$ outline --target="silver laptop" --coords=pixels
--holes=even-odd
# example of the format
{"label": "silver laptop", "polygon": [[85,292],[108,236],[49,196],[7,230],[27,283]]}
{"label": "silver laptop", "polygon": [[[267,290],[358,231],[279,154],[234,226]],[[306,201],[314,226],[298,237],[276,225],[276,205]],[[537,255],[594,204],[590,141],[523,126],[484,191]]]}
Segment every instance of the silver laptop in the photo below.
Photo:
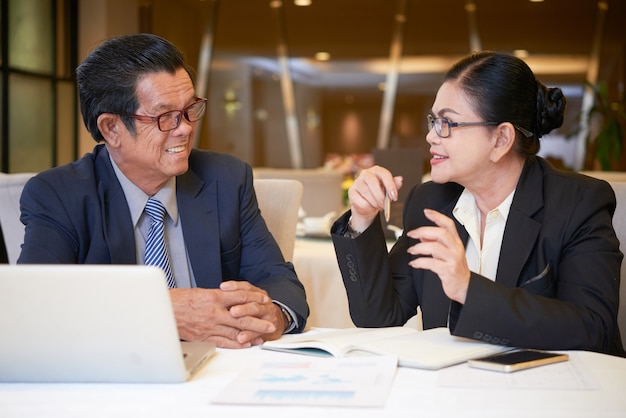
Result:
{"label": "silver laptop", "polygon": [[180,343],[170,298],[163,272],[155,267],[139,265],[0,265],[0,382],[108,382],[165,383],[186,381],[216,351],[213,343]]}

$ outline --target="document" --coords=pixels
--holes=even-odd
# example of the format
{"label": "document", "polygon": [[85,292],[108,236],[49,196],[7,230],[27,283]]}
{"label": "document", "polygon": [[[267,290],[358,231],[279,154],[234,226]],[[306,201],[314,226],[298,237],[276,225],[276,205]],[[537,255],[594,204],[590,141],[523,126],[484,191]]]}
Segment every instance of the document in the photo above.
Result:
{"label": "document", "polygon": [[309,355],[343,357],[366,354],[373,355],[394,355],[398,357],[399,366],[434,370],[465,362],[465,361],[509,350],[511,347],[500,346],[450,335],[448,328],[438,328],[422,331],[407,327],[390,327],[386,328],[352,328],[319,332],[315,330],[309,331],[302,334],[286,335],[277,340],[265,342],[261,348]]}
{"label": "document", "polygon": [[288,405],[335,406],[380,407],[385,405],[397,367],[397,358],[393,356],[382,356],[335,358],[327,358],[295,356],[287,359],[262,361],[246,369],[217,395],[211,402],[218,404]]}
{"label": "document", "polygon": [[439,386],[444,387],[467,388],[482,390],[530,389],[550,391],[559,390],[597,390],[601,387],[592,371],[588,368],[580,357],[581,352],[573,352],[569,351],[570,361],[557,363],[546,366],[528,369],[513,373],[501,373],[472,368],[465,364],[449,368],[438,372]]}

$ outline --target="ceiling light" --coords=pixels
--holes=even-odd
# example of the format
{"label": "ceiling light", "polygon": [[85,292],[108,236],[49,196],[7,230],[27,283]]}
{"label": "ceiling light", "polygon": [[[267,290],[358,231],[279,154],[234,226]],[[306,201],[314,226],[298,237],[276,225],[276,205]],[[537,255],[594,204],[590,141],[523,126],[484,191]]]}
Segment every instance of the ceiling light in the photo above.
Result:
{"label": "ceiling light", "polygon": [[530,0],[530,2],[539,3],[539,2],[543,2],[545,0]]}
{"label": "ceiling light", "polygon": [[310,6],[312,3],[312,1],[310,0],[294,0],[294,5],[299,6]]}
{"label": "ceiling light", "polygon": [[330,54],[327,52],[317,52],[315,55],[315,59],[319,61],[326,61],[330,60]]}

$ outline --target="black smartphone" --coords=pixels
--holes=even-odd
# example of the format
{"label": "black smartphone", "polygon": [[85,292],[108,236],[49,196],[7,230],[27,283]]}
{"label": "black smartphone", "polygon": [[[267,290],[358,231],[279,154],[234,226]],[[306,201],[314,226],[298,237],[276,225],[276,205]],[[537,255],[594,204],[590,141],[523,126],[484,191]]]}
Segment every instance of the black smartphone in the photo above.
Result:
{"label": "black smartphone", "polygon": [[467,364],[471,367],[484,369],[503,372],[511,372],[554,363],[566,361],[570,358],[567,354],[557,353],[527,349],[517,349],[478,359],[469,360]]}

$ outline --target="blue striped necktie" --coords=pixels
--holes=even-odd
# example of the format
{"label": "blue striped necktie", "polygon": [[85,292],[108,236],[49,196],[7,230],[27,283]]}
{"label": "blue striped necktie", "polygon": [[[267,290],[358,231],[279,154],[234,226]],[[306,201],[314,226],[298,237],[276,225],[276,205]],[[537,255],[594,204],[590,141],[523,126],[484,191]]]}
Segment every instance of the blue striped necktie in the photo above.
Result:
{"label": "blue striped necktie", "polygon": [[172,272],[164,234],[164,219],[166,212],[164,205],[158,200],[149,197],[145,207],[145,211],[151,219],[151,223],[146,242],[144,263],[147,265],[153,265],[159,267],[165,272],[167,283],[170,288],[176,287],[175,281]]}

